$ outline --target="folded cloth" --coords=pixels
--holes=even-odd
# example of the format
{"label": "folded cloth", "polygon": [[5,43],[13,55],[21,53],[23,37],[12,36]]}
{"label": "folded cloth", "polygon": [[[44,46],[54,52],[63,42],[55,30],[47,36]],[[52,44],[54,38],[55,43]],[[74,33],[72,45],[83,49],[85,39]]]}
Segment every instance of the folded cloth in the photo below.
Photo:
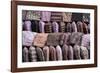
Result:
{"label": "folded cloth", "polygon": [[23,62],[29,62],[29,54],[27,46],[26,48],[25,46],[22,50],[22,58]]}
{"label": "folded cloth", "polygon": [[83,13],[83,21],[86,22],[90,22],[90,14],[88,13]]}
{"label": "folded cloth", "polygon": [[39,24],[39,30],[42,34],[43,33],[45,32],[44,28],[45,24],[43,21],[40,21]]}
{"label": "folded cloth", "polygon": [[56,49],[52,46],[49,47],[50,55],[50,61],[56,61]]}
{"label": "folded cloth", "polygon": [[72,13],[72,17],[71,20],[74,21],[82,21],[83,19],[83,13]]}
{"label": "folded cloth", "polygon": [[57,60],[62,60],[63,59],[61,47],[58,45],[56,47],[56,52]]}
{"label": "folded cloth", "polygon": [[66,44],[69,45],[70,41],[70,39],[69,41],[71,33],[63,33],[60,38],[60,45]]}
{"label": "folded cloth", "polygon": [[72,22],[71,26],[72,24],[72,32],[77,32],[77,27],[75,22]]}
{"label": "folded cloth", "polygon": [[68,60],[68,49],[69,49],[67,45],[65,43],[62,48],[63,60]]}
{"label": "folded cloth", "polygon": [[51,12],[51,15],[55,17],[60,16],[62,16],[62,13],[60,12]]}
{"label": "folded cloth", "polygon": [[57,22],[53,22],[52,24],[53,28],[53,32],[59,32],[59,24]]}
{"label": "folded cloth", "polygon": [[49,45],[56,46],[60,44],[60,38],[62,33],[50,33],[48,34],[47,43],[45,44]]}
{"label": "folded cloth", "polygon": [[89,59],[89,53],[86,47],[81,46],[81,58],[84,59]]}
{"label": "folded cloth", "polygon": [[32,20],[31,23],[31,28],[33,32],[39,32],[39,21],[35,20]]}
{"label": "folded cloth", "polygon": [[61,21],[62,19],[62,13],[60,12],[51,12],[51,21]]}
{"label": "folded cloth", "polygon": [[44,54],[42,49],[38,47],[36,47],[37,59],[37,61],[45,61]]}
{"label": "folded cloth", "polygon": [[36,62],[37,60],[37,56],[35,47],[31,46],[30,45],[29,52],[29,58],[30,62]]}
{"label": "folded cloth", "polygon": [[88,33],[88,27],[86,23],[83,23],[83,33],[86,34]]}
{"label": "folded cloth", "polygon": [[34,46],[43,47],[44,47],[45,44],[47,40],[48,34],[46,33],[38,33],[34,39],[33,44]]}
{"label": "folded cloth", "polygon": [[89,49],[90,49],[90,34],[84,34],[82,37],[81,47],[82,46],[83,46]]}
{"label": "folded cloth", "polygon": [[50,11],[42,11],[41,14],[41,20],[44,21],[50,21],[51,13]]}
{"label": "folded cloth", "polygon": [[26,18],[27,11],[26,10],[22,10],[22,19],[25,20]]}
{"label": "folded cloth", "polygon": [[82,32],[83,34],[83,23],[80,21],[78,21],[77,24],[77,30],[78,32]]}
{"label": "folded cloth", "polygon": [[52,31],[52,26],[50,22],[47,23],[46,22],[44,28],[46,33],[51,33]]}
{"label": "folded cloth", "polygon": [[29,31],[22,31],[22,45],[25,46],[31,46],[35,37],[37,33]]}
{"label": "folded cloth", "polygon": [[24,30],[28,31],[32,31],[31,26],[31,21],[25,21],[23,26]]}
{"label": "folded cloth", "polygon": [[75,45],[73,49],[74,53],[74,58],[77,59],[81,59],[80,52],[80,46],[76,45]]}
{"label": "folded cloth", "polygon": [[70,32],[71,34],[72,30],[72,26],[71,23],[67,23],[65,26],[65,30],[66,32]]}
{"label": "folded cloth", "polygon": [[90,24],[86,25],[88,26],[88,33],[90,33]]}
{"label": "folded cloth", "polygon": [[65,32],[65,23],[64,22],[60,22],[59,26],[60,32]]}
{"label": "folded cloth", "polygon": [[69,50],[68,48],[68,58],[69,60],[73,60],[74,58],[74,54],[72,46],[68,46]]}
{"label": "folded cloth", "polygon": [[65,33],[64,36],[65,36],[63,41],[65,42],[63,43],[69,45],[70,43],[70,37],[71,33]]}
{"label": "folded cloth", "polygon": [[72,14],[73,13],[68,12],[64,12],[62,13],[63,19],[63,21],[66,22],[71,22]]}
{"label": "folded cloth", "polygon": [[75,45],[76,44],[77,45],[81,45],[81,41],[83,33],[77,32],[73,32],[70,36],[70,44]]}
{"label": "folded cloth", "polygon": [[28,10],[26,16],[26,20],[40,20],[40,11],[36,11]]}
{"label": "folded cloth", "polygon": [[49,47],[48,46],[44,46],[43,49],[43,50],[45,61],[49,61]]}

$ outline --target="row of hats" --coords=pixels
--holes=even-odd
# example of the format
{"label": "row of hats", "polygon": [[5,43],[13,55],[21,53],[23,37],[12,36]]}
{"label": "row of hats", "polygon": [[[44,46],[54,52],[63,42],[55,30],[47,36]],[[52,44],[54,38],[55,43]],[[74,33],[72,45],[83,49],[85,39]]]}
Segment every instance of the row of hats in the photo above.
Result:
{"label": "row of hats", "polygon": [[49,21],[62,21],[66,22],[77,21],[82,21],[89,22],[90,18],[90,14],[86,13],[79,13],[65,12],[61,12],[47,11],[37,11],[27,10],[23,10],[22,13],[22,19],[25,20],[36,20]]}
{"label": "row of hats", "polygon": [[39,22],[33,21],[31,21],[27,20],[29,21],[24,21],[23,24],[23,29],[27,31],[30,31],[44,33],[49,33],[56,32],[54,33],[59,32],[79,32],[86,33],[84,34],[90,33],[90,25],[80,21],[76,22],[69,23],[61,22],[54,22],[56,21],[52,22],[47,22],[47,23],[40,20]]}
{"label": "row of hats", "polygon": [[54,46],[66,44],[67,45],[77,45],[84,46],[88,48],[90,47],[90,34],[84,34],[79,32],[67,33],[37,33],[29,31],[23,31],[22,34],[23,35],[22,38],[22,45],[25,46],[31,46],[44,47],[46,45],[50,46],[50,45]]}
{"label": "row of hats", "polygon": [[53,47],[55,46],[44,46],[43,48],[31,46],[29,47],[25,47],[24,45],[22,53],[23,62],[30,62],[45,61],[54,61],[69,60],[78,60],[85,59],[89,59],[90,53],[89,55],[90,51],[91,50],[89,50],[85,47],[76,45],[72,47],[71,45],[63,45],[62,47],[58,45],[57,46]]}

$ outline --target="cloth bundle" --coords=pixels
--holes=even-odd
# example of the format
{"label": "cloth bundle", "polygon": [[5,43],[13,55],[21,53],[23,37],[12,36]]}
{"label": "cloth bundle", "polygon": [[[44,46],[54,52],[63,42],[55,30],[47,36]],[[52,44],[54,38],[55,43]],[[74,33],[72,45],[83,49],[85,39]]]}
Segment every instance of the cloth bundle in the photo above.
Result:
{"label": "cloth bundle", "polygon": [[71,22],[72,17],[72,13],[70,12],[64,12],[62,13],[63,21],[66,22]]}
{"label": "cloth bundle", "polygon": [[60,38],[62,34],[63,33],[49,33],[47,38],[47,42],[46,45],[49,45],[56,46],[60,44]]}
{"label": "cloth bundle", "polygon": [[83,21],[83,13],[72,13],[72,17],[71,20],[74,21]]}
{"label": "cloth bundle", "polygon": [[85,23],[83,23],[79,21],[77,23],[77,28],[78,32],[82,32],[86,34],[89,33],[88,29],[88,25]]}
{"label": "cloth bundle", "polygon": [[60,12],[51,12],[51,21],[61,21],[62,19],[62,13]]}
{"label": "cloth bundle", "polygon": [[23,23],[23,29],[27,31],[32,31],[31,26],[31,21],[26,21],[24,22]]}
{"label": "cloth bundle", "polygon": [[37,33],[29,31],[23,31],[22,34],[23,35],[22,38],[22,45],[25,46],[32,46],[32,44],[36,35],[37,35]]}
{"label": "cloth bundle", "polygon": [[50,61],[56,61],[56,50],[54,46],[50,46],[49,50],[50,54],[49,53],[50,57]]}
{"label": "cloth bundle", "polygon": [[53,22],[52,24],[53,30],[53,32],[59,32],[59,26],[57,22]]}
{"label": "cloth bundle", "polygon": [[48,34],[46,33],[39,33],[39,35],[38,33],[34,39],[33,44],[34,46],[43,47],[45,44],[47,40]]}
{"label": "cloth bundle", "polygon": [[40,17],[42,21],[50,21],[51,16],[51,12],[49,11],[42,11],[41,13],[41,17]]}
{"label": "cloth bundle", "polygon": [[83,21],[86,22],[90,22],[90,14],[88,12],[87,14],[83,14]]}
{"label": "cloth bundle", "polygon": [[81,45],[89,49],[90,49],[90,35],[88,34],[86,34],[82,36],[82,40]]}
{"label": "cloth bundle", "polygon": [[37,47],[36,49],[37,55],[37,60],[40,61],[45,61],[44,54],[41,48]]}
{"label": "cloth bundle", "polygon": [[70,39],[71,33],[63,33],[62,35],[61,33],[60,40],[60,45],[66,44],[69,45],[70,43]]}
{"label": "cloth bundle", "polygon": [[81,54],[80,47],[81,46],[75,45],[73,51],[74,51],[74,55],[75,59],[81,59],[81,55],[79,54]]}
{"label": "cloth bundle", "polygon": [[33,11],[29,10],[31,11],[25,11],[27,12],[25,16],[26,18],[26,20],[40,20],[40,12],[38,11]]}
{"label": "cloth bundle", "polygon": [[37,56],[36,52],[37,54],[35,47],[31,46],[29,49],[29,61],[32,62],[36,62],[37,60]]}
{"label": "cloth bundle", "polygon": [[45,33],[51,33],[52,31],[52,26],[50,22],[46,23],[44,27]]}
{"label": "cloth bundle", "polygon": [[44,28],[45,24],[43,21],[40,21],[39,24],[39,29],[40,33],[44,33],[45,32]]}
{"label": "cloth bundle", "polygon": [[26,48],[25,46],[22,50],[22,58],[23,56],[22,61],[25,62],[29,62],[29,54],[27,46]]}
{"label": "cloth bundle", "polygon": [[80,45],[81,45],[82,39],[81,41],[83,34],[84,33],[77,32],[73,32],[72,34],[71,32],[70,40],[70,44],[75,45],[75,44]]}
{"label": "cloth bundle", "polygon": [[50,55],[49,48],[48,46],[44,46],[43,49],[45,61],[49,61],[49,56],[50,58],[49,53]]}
{"label": "cloth bundle", "polygon": [[23,21],[23,29],[24,31],[28,31],[39,32],[39,22],[35,20],[36,21],[32,20],[31,21],[29,20],[25,20],[27,21]]}
{"label": "cloth bundle", "polygon": [[22,20],[25,20],[26,18],[27,11],[26,10],[22,10]]}
{"label": "cloth bundle", "polygon": [[60,22],[59,27],[59,31],[64,33],[65,31],[65,23],[64,22]]}
{"label": "cloth bundle", "polygon": [[34,32],[39,32],[39,21],[33,20],[31,22],[31,30]]}

